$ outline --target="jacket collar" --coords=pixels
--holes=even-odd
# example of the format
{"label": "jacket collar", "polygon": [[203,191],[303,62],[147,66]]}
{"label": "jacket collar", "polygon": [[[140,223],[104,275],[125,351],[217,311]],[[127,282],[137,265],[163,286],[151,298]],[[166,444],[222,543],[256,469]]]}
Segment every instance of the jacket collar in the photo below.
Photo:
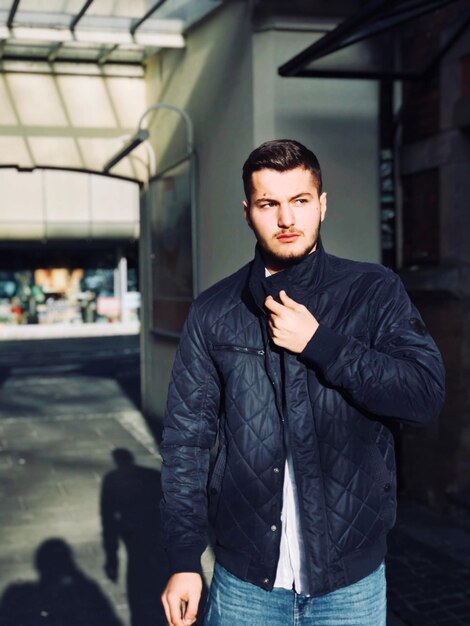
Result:
{"label": "jacket collar", "polygon": [[271,276],[265,277],[265,265],[258,243],[256,246],[254,259],[252,263],[248,283],[248,288],[258,308],[265,312],[264,303],[267,296],[271,295],[279,302],[279,292],[284,289],[291,298],[300,303],[306,304],[309,297],[322,283],[325,268],[326,256],[320,237],[315,251],[294,265]]}

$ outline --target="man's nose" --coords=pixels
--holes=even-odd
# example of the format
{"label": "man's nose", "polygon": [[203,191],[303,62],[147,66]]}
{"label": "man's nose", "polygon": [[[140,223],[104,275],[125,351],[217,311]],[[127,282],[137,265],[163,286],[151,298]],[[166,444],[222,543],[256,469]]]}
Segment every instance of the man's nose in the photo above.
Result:
{"label": "man's nose", "polygon": [[294,225],[295,221],[295,217],[294,212],[289,204],[280,204],[278,212],[278,227],[283,228],[289,228]]}

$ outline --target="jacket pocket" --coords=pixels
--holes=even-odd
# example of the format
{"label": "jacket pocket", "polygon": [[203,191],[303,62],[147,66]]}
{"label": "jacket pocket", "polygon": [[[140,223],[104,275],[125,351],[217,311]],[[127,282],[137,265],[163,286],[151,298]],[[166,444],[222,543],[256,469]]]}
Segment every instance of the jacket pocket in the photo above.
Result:
{"label": "jacket pocket", "polygon": [[213,524],[217,516],[223,479],[226,465],[226,446],[222,445],[219,451],[210,477],[208,489],[208,514],[210,523]]}
{"label": "jacket pocket", "polygon": [[391,528],[395,522],[396,506],[396,473],[394,468],[388,467],[386,460],[383,456],[377,444],[372,444],[371,447],[372,452],[371,457],[371,467],[373,474],[373,478],[379,493],[381,506],[381,515],[384,525],[387,530]]}
{"label": "jacket pocket", "polygon": [[211,347],[215,351],[227,351],[245,354],[248,354],[256,356],[264,356],[265,352],[263,348],[255,348],[236,345],[225,344],[225,345],[218,344]]}

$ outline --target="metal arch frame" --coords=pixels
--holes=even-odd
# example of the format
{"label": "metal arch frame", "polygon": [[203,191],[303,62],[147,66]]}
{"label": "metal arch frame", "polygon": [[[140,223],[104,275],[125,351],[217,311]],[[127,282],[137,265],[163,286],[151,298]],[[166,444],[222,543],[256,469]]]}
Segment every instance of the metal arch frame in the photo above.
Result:
{"label": "metal arch frame", "polygon": [[464,24],[431,61],[422,73],[414,72],[394,72],[343,70],[321,70],[311,69],[306,66],[314,61],[376,35],[380,34],[420,16],[443,7],[457,0],[412,0],[404,3],[404,0],[390,9],[389,0],[376,0],[339,24],[336,28],[278,68],[279,75],[285,77],[311,77],[379,79],[386,78],[397,80],[415,79],[428,74],[435,66],[441,58],[467,28],[468,19]]}
{"label": "metal arch frame", "polygon": [[191,118],[185,110],[175,105],[167,103],[156,103],[146,109],[139,119],[138,126],[138,131],[142,132],[143,128],[142,125],[145,119],[150,113],[163,109],[171,110],[179,114],[185,123],[186,135],[186,154],[175,163],[168,166],[164,169],[166,170],[187,159],[189,160],[190,193],[191,211],[191,229],[192,263],[193,268],[192,277],[192,289],[194,299],[199,293],[199,256],[197,232],[198,232],[197,211],[197,160],[194,148],[194,127]]}
{"label": "metal arch frame", "polygon": [[194,151],[194,127],[191,119],[185,110],[175,105],[167,103],[157,103],[147,108],[141,116],[138,123],[138,132],[143,130],[142,124],[147,115],[158,110],[163,109],[171,110],[179,114],[185,122],[187,142],[187,157]]}
{"label": "metal arch frame", "polygon": [[[184,158],[190,157],[194,152],[194,129],[192,121],[187,112],[183,109],[175,105],[168,103],[156,103],[145,110],[139,119],[136,131],[126,144],[107,161],[103,168],[103,172],[107,174],[113,167],[128,155],[141,144],[149,139],[150,134],[148,129],[143,127],[143,123],[146,117],[151,113],[162,109],[171,110],[179,114],[184,121],[186,129],[186,153]],[[150,177],[156,173],[151,171]]]}
{"label": "metal arch frame", "polygon": [[[103,169],[103,173],[108,174],[113,167],[141,144],[145,142],[151,149],[151,146],[147,143],[149,135],[148,129],[143,127],[143,123],[146,117],[152,112],[165,109],[178,113],[185,123],[186,137],[186,153],[176,162],[165,167],[165,171],[188,159],[189,160],[190,176],[191,220],[192,253],[193,275],[192,283],[193,297],[199,295],[199,259],[197,233],[198,229],[197,216],[197,160],[194,148],[194,127],[191,118],[185,110],[175,105],[168,103],[156,103],[145,110],[139,120],[136,132],[120,150],[108,160]],[[149,160],[149,181],[159,174],[151,170],[155,168],[155,158]],[[149,158],[153,154],[153,150],[149,150]]]}

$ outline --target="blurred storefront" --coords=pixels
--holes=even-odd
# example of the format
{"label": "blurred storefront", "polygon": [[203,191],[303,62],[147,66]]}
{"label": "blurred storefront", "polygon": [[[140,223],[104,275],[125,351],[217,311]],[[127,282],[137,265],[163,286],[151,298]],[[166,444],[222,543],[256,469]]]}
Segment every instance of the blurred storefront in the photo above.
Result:
{"label": "blurred storefront", "polygon": [[0,325],[51,324],[80,324],[126,322],[138,321],[140,317],[140,298],[138,278],[139,194],[139,186],[133,182],[77,172],[46,170],[23,172],[7,169],[0,171],[0,179],[3,195],[0,223]]}

